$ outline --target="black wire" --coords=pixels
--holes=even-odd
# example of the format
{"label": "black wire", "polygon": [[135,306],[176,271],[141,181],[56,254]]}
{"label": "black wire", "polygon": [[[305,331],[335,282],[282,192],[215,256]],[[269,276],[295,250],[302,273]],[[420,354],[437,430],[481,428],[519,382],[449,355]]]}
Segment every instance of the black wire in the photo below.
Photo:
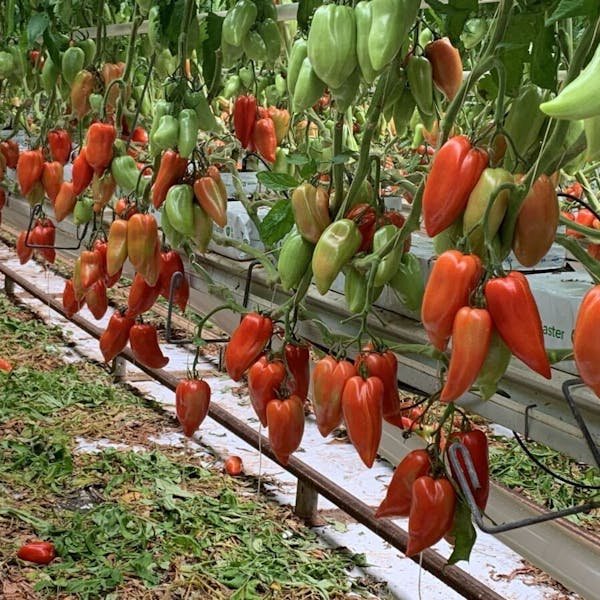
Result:
{"label": "black wire", "polygon": [[590,211],[596,218],[600,220],[600,214],[585,201],[578,197],[568,193],[564,192],[557,192],[557,196],[568,198],[573,201],[581,205]]}

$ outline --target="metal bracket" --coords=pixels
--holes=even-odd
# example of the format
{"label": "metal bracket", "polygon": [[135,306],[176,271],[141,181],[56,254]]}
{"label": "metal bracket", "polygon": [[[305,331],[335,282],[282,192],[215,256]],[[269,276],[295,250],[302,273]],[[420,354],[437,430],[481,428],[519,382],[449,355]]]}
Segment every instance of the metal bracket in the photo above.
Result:
{"label": "metal bracket", "polygon": [[[80,248],[88,229],[89,223],[86,223],[80,237],[78,233],[76,234],[77,244],[76,246],[62,246],[42,244],[33,244],[29,242],[29,240],[34,220],[37,216],[43,214],[42,203],[36,205],[32,208],[26,235],[24,243],[26,247],[34,249],[43,249],[66,250],[76,250]],[[77,233],[79,230],[79,226],[77,226]]]}
{"label": "metal bracket", "polygon": [[[496,534],[530,526],[563,517],[591,510],[600,507],[600,501],[590,502],[574,507],[558,511],[549,512],[539,516],[526,518],[509,523],[505,523],[498,525],[486,525],[483,520],[483,516],[473,496],[472,489],[479,489],[481,485],[474,467],[469,451],[461,442],[455,441],[447,451],[450,463],[462,493],[472,513],[475,522],[480,530],[490,534]],[[466,474],[462,466],[466,467]]]}

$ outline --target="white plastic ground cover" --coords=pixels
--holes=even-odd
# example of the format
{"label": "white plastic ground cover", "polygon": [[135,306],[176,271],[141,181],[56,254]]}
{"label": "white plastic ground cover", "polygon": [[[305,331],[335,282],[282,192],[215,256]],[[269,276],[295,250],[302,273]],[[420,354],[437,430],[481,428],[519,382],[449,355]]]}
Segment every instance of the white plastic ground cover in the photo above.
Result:
{"label": "white plastic ground cover", "polygon": [[[356,553],[364,553],[368,564],[364,571],[377,578],[386,581],[393,596],[401,600],[453,600],[462,597],[414,563],[362,525],[351,522],[336,514],[327,525],[314,528],[323,541],[334,546],[344,546]],[[374,508],[381,502],[393,469],[386,461],[378,460],[372,469],[365,468],[351,445],[320,436],[313,419],[308,417],[302,445],[295,455]],[[580,597],[574,594],[559,594],[555,588],[510,575],[523,567],[522,558],[492,536],[478,532],[478,538],[469,563],[458,563],[460,567],[508,600],[574,600]],[[276,501],[293,506],[295,499],[295,478],[277,464],[261,455],[257,451],[208,417],[195,437],[201,459],[211,453],[218,462],[235,453],[241,457],[247,474],[268,476],[270,483],[264,486]],[[259,426],[244,388],[216,370],[213,362],[202,358],[199,369],[206,372],[212,391],[212,400],[255,427]],[[62,329],[75,344],[75,351],[89,359],[102,360],[97,341],[38,300],[21,295],[22,301],[36,311],[43,320]],[[20,266],[13,252],[0,243],[0,261],[23,274],[43,291],[57,294],[62,291],[64,280],[33,262]],[[154,381],[144,380],[144,373],[128,364],[129,384],[160,402],[165,408],[174,413],[174,393]],[[164,350],[171,359],[165,370],[183,376],[193,360],[191,349],[164,343]],[[170,445],[179,445],[186,440],[181,436],[162,436],[157,432],[157,440]],[[335,505],[320,497],[319,508],[325,518]],[[100,326],[105,325],[112,314],[111,309],[101,322],[96,322],[86,308],[80,314]],[[444,541],[434,547],[442,556],[450,556],[450,547]],[[65,360],[76,360],[73,349],[64,346]],[[88,450],[97,448],[98,444],[92,447],[81,439],[80,448]],[[399,519],[397,524],[406,529],[406,519]]]}

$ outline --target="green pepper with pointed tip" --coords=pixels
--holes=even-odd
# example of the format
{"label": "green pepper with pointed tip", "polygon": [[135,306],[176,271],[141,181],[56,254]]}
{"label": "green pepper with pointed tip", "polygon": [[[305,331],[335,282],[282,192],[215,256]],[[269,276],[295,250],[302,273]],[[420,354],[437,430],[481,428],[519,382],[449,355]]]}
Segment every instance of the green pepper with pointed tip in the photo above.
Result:
{"label": "green pepper with pointed tip", "polygon": [[193,200],[194,196],[192,186],[185,184],[179,184],[171,187],[167,193],[166,199],[164,203],[169,222],[175,230],[184,235],[189,237],[193,236],[195,232],[194,219],[194,205]]}

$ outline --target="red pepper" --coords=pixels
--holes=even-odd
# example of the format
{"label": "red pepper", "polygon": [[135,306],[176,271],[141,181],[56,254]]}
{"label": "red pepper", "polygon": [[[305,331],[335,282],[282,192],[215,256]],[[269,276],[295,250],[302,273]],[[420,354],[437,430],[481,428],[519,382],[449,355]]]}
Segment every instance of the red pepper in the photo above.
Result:
{"label": "red pepper", "polygon": [[389,485],[384,499],[378,508],[375,514],[375,518],[390,517],[405,517],[409,516],[412,499],[412,487],[415,480],[422,476],[427,475],[431,472],[431,459],[427,451],[419,448],[408,453],[398,465],[395,470]]}
{"label": "red pepper", "polygon": [[16,173],[19,186],[22,195],[27,195],[33,188],[35,183],[41,179],[45,162],[41,150],[29,150],[21,153],[19,156],[16,169]]}
{"label": "red pepper", "polygon": [[100,256],[102,279],[105,280],[107,275],[107,253],[108,249],[107,242],[100,239],[96,239],[94,243],[92,248],[94,252],[98,253]]}
{"label": "red pepper", "polygon": [[133,131],[131,137],[131,141],[135,142],[144,146],[148,143],[149,139],[148,132],[143,127],[137,126]]}
{"label": "red pepper", "polygon": [[255,122],[252,135],[253,144],[258,152],[267,162],[274,163],[276,160],[277,140],[274,122],[270,117],[259,119]]}
{"label": "red pepper", "polygon": [[181,179],[186,172],[188,163],[187,159],[180,157],[176,151],[172,150],[167,150],[163,153],[155,181],[152,187],[152,203],[155,209],[159,209],[166,198],[168,190]]}
{"label": "red pepper", "polygon": [[235,134],[241,144],[242,148],[248,148],[252,139],[252,133],[256,119],[257,106],[255,97],[251,95],[239,95],[234,104],[233,115],[234,128]]}
{"label": "red pepper", "polygon": [[464,255],[456,250],[448,250],[440,255],[435,262],[425,289],[421,311],[421,321],[432,344],[441,351],[445,350],[452,331],[455,316],[459,309],[469,304],[469,295],[476,287],[482,275],[481,261],[477,255]]}
{"label": "red pepper", "polygon": [[100,338],[100,349],[104,358],[105,362],[109,362],[125,348],[129,339],[130,330],[135,324],[134,319],[128,317],[118,311],[116,311],[112,316],[105,330]]}
{"label": "red pepper", "polygon": [[357,374],[355,366],[351,362],[344,360],[338,361],[330,356],[326,356],[315,364],[312,377],[313,383],[313,391],[312,400],[315,416],[320,434],[325,437],[341,424],[343,417],[341,401],[342,393],[347,381]]}
{"label": "red pepper", "polygon": [[150,309],[154,304],[160,294],[160,285],[149,286],[140,274],[136,273],[128,295],[126,316],[134,318]]}
{"label": "red pepper", "polygon": [[377,226],[377,216],[375,208],[369,204],[365,203],[360,203],[349,210],[345,217],[347,219],[353,220],[356,224],[362,236],[362,242],[358,252],[370,252],[372,248],[373,239]]}
{"label": "red pepper", "polygon": [[526,278],[521,272],[512,271],[505,277],[500,277],[488,280],[484,288],[484,292],[489,312],[496,328],[502,339],[514,355],[535,371],[548,379],[552,378],[549,361],[545,351],[542,324],[538,309]]}
{"label": "red pepper", "polygon": [[286,378],[286,371],[285,366],[282,361],[278,360],[269,361],[266,356],[262,356],[251,366],[248,372],[248,392],[253,407],[262,425],[266,428],[267,424],[266,406],[269,402],[276,397]]}
{"label": "red pepper", "polygon": [[73,194],[76,196],[80,195],[88,186],[92,180],[94,172],[93,167],[87,162],[87,151],[86,147],[83,147],[77,157],[74,159],[72,167],[72,178]]}
{"label": "red pepper", "polygon": [[6,191],[4,188],[0,188],[0,213],[4,207],[6,203],[7,197]]}
{"label": "red pepper", "polygon": [[283,400],[275,398],[268,402],[266,408],[267,423],[271,448],[282,466],[287,464],[290,456],[300,445],[304,430],[304,410],[302,400],[296,396],[292,396]]}
{"label": "red pepper", "polygon": [[234,381],[239,381],[248,368],[255,362],[271,338],[273,331],[273,324],[270,318],[252,312],[245,315],[238,326],[232,334],[229,342],[226,347],[224,355],[224,362],[227,372]]}
{"label": "red pepper", "polygon": [[159,242],[158,233],[158,226],[156,220],[153,215],[137,213],[131,216],[127,223],[127,248],[129,260],[137,271],[142,272],[154,257],[156,243]]}
{"label": "red pepper", "polygon": [[425,184],[422,209],[425,226],[428,236],[433,237],[448,227],[464,212],[470,194],[488,163],[488,156],[486,152],[478,148],[473,148],[467,136],[461,135],[449,139],[437,152]]}
{"label": "red pepper", "polygon": [[268,108],[267,114],[272,120],[274,124],[276,135],[276,140],[278,145],[282,143],[287,135],[289,130],[291,116],[289,111],[286,109],[279,109],[273,106]]}
{"label": "red pepper", "polygon": [[128,256],[128,247],[127,243],[128,237],[128,220],[117,219],[111,224],[107,240],[106,272],[109,277],[114,275],[120,271]]}
{"label": "red pepper", "polygon": [[290,376],[287,383],[289,393],[298,397],[303,400],[307,399],[310,379],[309,358],[309,347],[303,344],[287,343],[284,348],[285,362]]}
{"label": "red pepper", "polygon": [[71,317],[75,314],[81,309],[85,302],[85,300],[78,300],[76,296],[73,284],[71,280],[65,280],[65,286],[63,291],[62,300],[63,307],[67,316]]}
{"label": "red pepper", "polygon": [[138,212],[136,202],[131,202],[128,198],[122,197],[114,204],[114,210],[116,218],[120,219],[129,220],[132,216]]}
{"label": "red pepper", "polygon": [[173,299],[174,303],[184,312],[189,298],[189,284],[185,276],[184,266],[180,256],[175,250],[170,250],[166,252],[161,252],[161,263],[158,286],[160,289],[160,295],[168,300],[169,298],[172,277],[177,271],[183,275],[179,287],[174,289]]}
{"label": "red pepper", "polygon": [[12,139],[4,141],[0,143],[0,152],[3,154],[6,161],[6,166],[13,169],[17,167],[19,155],[19,147],[16,141]]}
{"label": "red pepper", "polygon": [[102,260],[102,256],[97,252],[89,250],[85,250],[81,252],[80,259],[80,278],[81,286],[86,290],[90,288],[94,283],[103,277]]}
{"label": "red pepper", "polygon": [[405,556],[410,557],[428,548],[439,541],[452,527],[456,503],[456,496],[453,486],[446,478],[435,479],[426,475],[416,479],[413,485],[408,527],[409,531],[409,538]]}
{"label": "red pepper", "polygon": [[73,191],[73,186],[72,182],[67,182],[63,181],[60,187],[53,206],[55,217],[57,222],[61,221],[73,212],[77,199]]}
{"label": "red pepper", "polygon": [[458,49],[453,46],[447,36],[427,44],[424,49],[424,53],[431,64],[433,81],[449,100],[452,100],[456,95],[462,84],[463,76],[463,67],[461,58]]}
{"label": "red pepper", "polygon": [[73,114],[80,120],[89,112],[91,108],[89,98],[94,89],[95,83],[94,75],[86,69],[82,69],[77,74],[72,84],[70,95],[71,105]]}
{"label": "red pepper", "polygon": [[33,252],[32,248],[25,244],[27,237],[27,231],[23,231],[18,235],[16,242],[16,248],[17,255],[21,264],[25,264],[31,259]]}
{"label": "red pepper", "polygon": [[54,247],[55,239],[55,227],[53,222],[47,218],[42,218],[37,221],[38,232],[34,243],[30,238],[30,243],[35,244],[39,244],[43,246],[50,246],[46,248],[39,248],[38,251],[45,260],[50,263],[54,263],[56,254]]}
{"label": "red pepper", "polygon": [[99,214],[105,206],[107,206],[111,199],[116,189],[116,182],[110,171],[106,170],[103,175],[94,174],[92,180],[92,194],[94,202],[93,209],[95,213]]}
{"label": "red pepper", "polygon": [[579,373],[585,384],[591,388],[596,395],[600,397],[600,371],[598,367],[600,363],[600,337],[598,333],[600,325],[600,285],[595,285],[586,293],[580,306],[575,325],[573,343],[574,358]]}
{"label": "red pepper", "polygon": [[381,353],[374,351],[371,343],[358,355],[355,366],[359,374],[364,369],[367,375],[377,377],[382,381],[384,388],[382,411],[383,418],[388,418],[399,414],[401,410],[398,391],[397,372],[398,364],[397,359],[395,354],[389,350]]}
{"label": "red pepper", "polygon": [[95,282],[86,293],[85,301],[90,311],[96,320],[101,319],[106,313],[108,306],[108,302],[106,290],[106,286],[103,279],[102,279]]}
{"label": "red pepper", "polygon": [[70,133],[63,129],[54,129],[48,132],[47,137],[51,157],[53,161],[58,161],[64,166],[69,160],[72,149],[72,143]]}
{"label": "red pepper", "polygon": [[39,541],[35,541],[21,546],[17,552],[17,555],[20,559],[38,564],[49,564],[56,556],[55,546],[50,542]]}
{"label": "red pepper", "polygon": [[0,371],[10,372],[12,369],[12,364],[5,360],[0,358]]}
{"label": "red pepper", "polygon": [[54,203],[62,185],[63,181],[63,167],[61,163],[57,161],[51,162],[44,162],[41,180],[44,190],[49,199]]}
{"label": "red pepper", "polygon": [[189,379],[184,379],[179,382],[176,388],[176,411],[177,417],[183,429],[184,435],[191,437],[201,424],[208,414],[211,394],[211,390],[209,385],[205,380]]}
{"label": "red pepper", "polygon": [[159,346],[156,328],[149,324],[141,323],[133,325],[129,333],[129,341],[131,349],[136,361],[145,366],[154,369],[160,369],[166,366],[169,362],[169,358],[163,355]]}
{"label": "red pepper", "polygon": [[446,381],[440,397],[440,401],[447,402],[454,401],[467,391],[475,381],[487,356],[492,332],[492,319],[487,309],[473,308],[466,306],[458,311],[454,320],[452,336],[452,351]]}
{"label": "red pepper", "polygon": [[382,431],[382,406],[384,394],[384,385],[380,378],[372,376],[365,379],[359,375],[349,378],[343,389],[341,401],[344,418],[346,424],[348,436],[364,464],[369,468],[373,465],[381,439]]}
{"label": "red pepper", "polygon": [[216,224],[221,227],[225,227],[227,223],[227,196],[226,189],[223,183],[210,176],[197,178],[193,185],[194,194],[199,204]]}
{"label": "red pepper", "polygon": [[[468,449],[477,476],[480,487],[476,489],[471,485],[469,475],[461,453],[457,453],[458,461],[466,478],[477,505],[483,512],[487,504],[489,493],[489,453],[487,437],[484,432],[478,429],[473,430],[454,433],[450,436],[450,443],[455,440],[459,441]],[[454,469],[451,463],[451,468],[454,479],[458,482]]]}
{"label": "red pepper", "polygon": [[113,145],[116,139],[117,134],[114,125],[106,123],[94,122],[88,129],[86,140],[86,159],[88,163],[94,170],[97,174],[101,174],[110,164],[113,156]]}

